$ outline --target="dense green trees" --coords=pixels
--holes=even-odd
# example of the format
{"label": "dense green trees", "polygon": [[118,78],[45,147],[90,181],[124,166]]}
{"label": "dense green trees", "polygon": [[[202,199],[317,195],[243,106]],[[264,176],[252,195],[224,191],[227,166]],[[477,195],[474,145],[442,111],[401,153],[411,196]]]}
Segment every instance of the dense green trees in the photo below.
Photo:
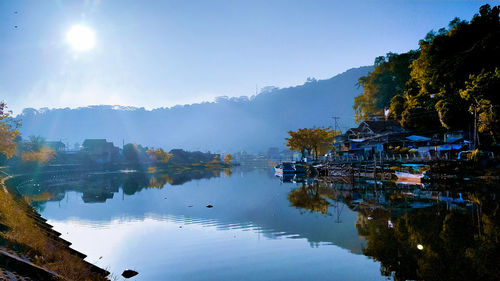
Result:
{"label": "dense green trees", "polygon": [[478,115],[477,122],[477,126],[480,133],[487,134],[495,144],[500,138],[500,69],[496,67],[494,71],[483,71],[477,75],[471,75],[465,85],[465,88],[460,91],[460,96],[470,105],[469,110],[472,113]]}
{"label": "dense green trees", "polygon": [[381,56],[375,59],[375,70],[368,75],[360,78],[358,84],[363,87],[364,92],[359,96],[355,98],[354,106],[357,122],[368,117],[376,115],[384,115],[384,108],[388,108],[391,104],[391,99],[395,96],[403,94],[406,83],[410,77],[409,65],[417,58],[419,53],[416,51],[410,51],[410,52],[398,55],[393,53],[388,53],[386,57]]}
{"label": "dense green trees", "polygon": [[146,154],[146,149],[141,146],[134,143],[129,143],[123,146],[123,155],[127,161],[131,162],[132,163],[138,163],[140,159],[140,158],[144,158],[146,157],[140,157],[144,154]]}
{"label": "dense green trees", "polygon": [[389,108],[389,118],[400,121],[403,127],[421,133],[429,133],[446,130],[468,130],[474,126],[474,110],[477,114],[479,132],[488,136],[491,142],[497,143],[498,109],[500,104],[498,98],[498,70],[500,66],[500,23],[499,16],[500,6],[492,7],[485,4],[469,23],[456,18],[450,22],[448,29],[443,28],[436,32],[430,32],[419,44],[419,49],[402,54],[389,53],[386,57],[378,57],[375,61],[375,70],[367,76],[359,78],[359,83],[363,88],[363,93],[355,99],[354,109],[358,120],[383,113],[384,108]]}

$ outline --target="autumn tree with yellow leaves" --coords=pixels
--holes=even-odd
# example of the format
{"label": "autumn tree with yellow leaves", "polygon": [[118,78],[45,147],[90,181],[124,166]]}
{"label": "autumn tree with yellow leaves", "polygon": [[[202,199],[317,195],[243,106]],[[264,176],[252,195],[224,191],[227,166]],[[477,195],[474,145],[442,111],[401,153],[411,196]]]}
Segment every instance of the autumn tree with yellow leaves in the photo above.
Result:
{"label": "autumn tree with yellow leaves", "polygon": [[333,146],[335,138],[340,132],[329,128],[303,128],[296,131],[290,131],[287,133],[291,136],[285,140],[287,140],[286,145],[290,150],[294,150],[303,154],[301,155],[305,155],[306,151],[310,154],[317,156],[324,154],[333,149]]}
{"label": "autumn tree with yellow leaves", "polygon": [[55,151],[51,149],[51,148],[47,146],[42,146],[39,151],[35,151],[23,152],[22,153],[21,157],[23,162],[35,162],[33,161],[40,162],[48,162],[52,160],[55,154]]}
{"label": "autumn tree with yellow leaves", "polygon": [[54,157],[56,153],[53,149],[46,145],[46,142],[44,138],[40,136],[30,136],[28,141],[23,146],[23,151],[21,155],[22,162],[47,162],[51,161]]}
{"label": "autumn tree with yellow leaves", "polygon": [[224,161],[226,164],[230,164],[230,163],[232,159],[232,155],[229,153],[228,153],[224,155]]}
{"label": "autumn tree with yellow leaves", "polygon": [[150,148],[152,149],[147,149],[146,152],[147,154],[153,162],[157,162],[166,163],[171,159],[173,155],[167,152],[160,148],[161,149],[156,149]]}
{"label": "autumn tree with yellow leaves", "polygon": [[6,111],[6,105],[4,102],[0,102],[0,154],[3,154],[7,159],[12,157],[16,153],[17,144],[15,141],[16,137],[19,135],[19,131],[17,130],[19,123],[14,121],[10,116],[11,112]]}

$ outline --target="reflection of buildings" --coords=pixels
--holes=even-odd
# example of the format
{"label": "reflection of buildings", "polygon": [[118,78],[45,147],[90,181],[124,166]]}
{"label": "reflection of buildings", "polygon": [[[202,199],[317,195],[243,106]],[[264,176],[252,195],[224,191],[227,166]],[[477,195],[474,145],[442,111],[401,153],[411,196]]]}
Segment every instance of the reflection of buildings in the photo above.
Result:
{"label": "reflection of buildings", "polygon": [[[478,252],[481,243],[486,241],[476,234],[487,231],[493,232],[494,237],[500,237],[499,214],[494,212],[495,219],[485,218],[483,203],[472,193],[462,193],[446,191],[423,190],[418,188],[406,189],[378,189],[369,184],[354,189],[343,184],[336,185],[316,182],[290,191],[289,199],[292,206],[330,216],[337,222],[341,222],[342,209],[345,205],[352,211],[357,211],[356,229],[359,235],[367,240],[367,244],[362,253],[381,262],[381,270],[384,275],[395,276],[395,280],[450,280],[447,278],[434,278],[437,272],[448,272],[449,276],[459,277],[466,269],[477,272],[483,269],[479,267],[474,269],[469,266],[475,262],[468,256],[468,252]],[[452,267],[456,267],[453,273],[449,269],[438,266],[430,267],[431,263],[446,266],[438,260],[446,261],[451,259]],[[493,247],[486,250],[490,258],[494,251],[500,250],[500,243],[492,241]],[[461,249],[456,253],[460,258],[455,258],[452,253],[457,246]],[[458,280],[474,280],[467,270],[467,278]],[[493,210],[500,209],[499,203],[494,202]],[[469,261],[467,267],[462,267],[461,263],[465,260]],[[424,256],[417,246],[422,247],[428,256]],[[491,272],[487,272],[488,277],[494,276]],[[474,258],[486,259],[478,256]]]}
{"label": "reflection of buildings", "polygon": [[[17,186],[22,195],[32,201],[37,201],[34,205],[41,206],[46,201],[59,201],[63,199],[67,190],[82,192],[82,200],[86,203],[102,203],[109,199],[113,199],[114,193],[118,193],[121,187],[125,195],[132,195],[146,188],[163,188],[166,184],[177,185],[181,185],[192,180],[219,177],[223,169],[216,168],[212,169],[197,168],[195,169],[183,169],[164,171],[160,171],[153,173],[145,173],[140,171],[134,172],[123,172],[119,171],[109,172],[92,172],[66,171],[54,172],[36,175],[36,180],[31,176],[21,176],[13,180],[13,184]],[[37,187],[35,190],[33,186]]]}
{"label": "reflection of buildings", "polygon": [[108,199],[112,199],[114,194],[113,192],[108,191],[104,191],[102,192],[95,193],[93,192],[86,192],[82,194],[82,199],[84,202],[85,203],[100,203],[104,202]]}
{"label": "reflection of buildings", "polygon": [[[333,185],[331,190],[319,190],[323,197],[344,202],[350,209],[358,211],[356,226],[359,235],[367,239],[367,244],[362,253],[381,262],[381,273],[396,280],[496,280],[499,273],[494,264],[500,264],[500,259],[497,254],[500,249],[499,239],[500,235],[500,204],[491,198],[496,198],[496,194],[486,193],[459,192],[424,190],[418,188],[406,189],[388,189],[362,188],[358,190],[336,189]],[[318,190],[317,187],[309,187],[313,190]]]}
{"label": "reflection of buildings", "polygon": [[[51,187],[40,181],[40,189],[52,192],[61,192],[60,200],[69,198],[69,204],[62,213],[58,206],[58,202],[43,202],[39,209],[44,209],[47,215],[50,213],[62,220],[74,216],[84,221],[103,220],[112,220],[117,217],[128,216],[142,219],[146,214],[161,217],[167,216],[173,220],[199,224],[212,224],[217,221],[217,227],[223,229],[236,227],[247,228],[259,231],[260,235],[270,239],[281,237],[291,237],[291,239],[304,239],[312,247],[323,245],[336,245],[354,253],[360,254],[365,244],[364,238],[359,238],[355,227],[356,213],[345,207],[341,214],[341,223],[336,223],[336,217],[319,215],[291,208],[287,198],[288,190],[287,185],[271,187],[276,183],[275,177],[267,178],[265,172],[273,170],[268,167],[253,169],[241,176],[240,169],[247,169],[241,166],[233,168],[233,175],[229,178],[202,181],[198,184],[191,184],[174,188],[170,186],[161,192],[153,190],[146,190],[154,176],[153,186],[162,181],[161,173],[97,174],[90,175],[84,174],[80,177],[75,177],[69,184],[64,183],[68,176],[59,178],[59,185],[54,180]],[[103,199],[107,191],[119,190],[121,186],[124,196],[142,191],[135,201],[132,197],[126,198],[124,203],[117,203],[122,199],[121,194],[98,204],[77,204],[73,207],[75,195],[64,198],[65,191],[75,191],[95,200]],[[178,183],[187,179],[186,172],[171,172],[167,175]],[[210,203],[216,207],[209,210],[205,206]],[[168,199],[163,201],[163,195],[169,193]],[[219,198],[215,201],[206,201],[208,198]],[[190,175],[204,175],[194,171]],[[156,204],[157,200],[161,200],[162,204]],[[46,182],[51,182],[47,176]],[[187,205],[194,205],[191,209]]]}

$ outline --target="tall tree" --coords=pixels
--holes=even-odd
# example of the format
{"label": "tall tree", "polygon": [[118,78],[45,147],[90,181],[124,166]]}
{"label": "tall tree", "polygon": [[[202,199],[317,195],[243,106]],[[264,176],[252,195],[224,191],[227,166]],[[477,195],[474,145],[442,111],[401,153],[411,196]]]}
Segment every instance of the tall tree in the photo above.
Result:
{"label": "tall tree", "polygon": [[333,149],[333,144],[335,136],[339,134],[339,132],[328,128],[315,128],[311,129],[307,128],[303,128],[296,131],[290,131],[287,133],[291,136],[285,140],[287,140],[286,144],[291,150],[300,151],[304,157],[306,152],[311,155],[313,152],[316,157],[321,154],[323,154]]}
{"label": "tall tree", "polygon": [[44,147],[46,143],[45,138],[41,137],[43,136],[39,136],[31,135],[33,136],[29,136],[29,141],[25,143],[24,147],[23,147],[25,151],[38,152]]}
{"label": "tall tree", "polygon": [[363,77],[359,78],[358,85],[363,88],[363,93],[355,98],[353,109],[355,110],[356,123],[371,116],[384,115],[384,108],[390,108],[392,97],[404,94],[405,86],[410,77],[410,65],[419,55],[419,51],[411,51],[402,54],[388,53],[385,57],[381,56],[375,59],[375,67],[374,71]]}
{"label": "tall tree", "polygon": [[483,71],[477,75],[471,75],[466,83],[465,88],[459,92],[463,99],[470,104],[469,111],[477,116],[478,131],[489,135],[493,143],[497,143],[500,138],[500,68],[497,68],[493,71]]}
{"label": "tall tree", "polygon": [[140,158],[140,147],[135,143],[129,143],[123,146],[123,154],[126,160],[127,160],[132,163],[138,163]]}
{"label": "tall tree", "polygon": [[230,164],[230,163],[232,159],[232,155],[229,153],[228,153],[224,155],[224,161],[226,164]]}
{"label": "tall tree", "polygon": [[496,88],[496,72],[500,67],[500,6],[483,5],[470,23],[456,18],[450,22],[448,29],[442,28],[437,32],[431,31],[419,43],[419,50],[397,55],[389,53],[386,57],[375,58],[375,70],[367,76],[359,78],[359,85],[363,86],[364,92],[355,99],[354,107],[357,121],[372,115],[381,115],[384,108],[389,108],[388,118],[400,121],[403,127],[422,134],[448,130],[467,130],[473,126],[474,114],[469,114],[475,110],[479,116],[480,132],[488,135],[493,142],[497,141],[498,109],[500,105]]}
{"label": "tall tree", "polygon": [[171,154],[166,152],[162,149],[156,149],[152,148],[146,150],[146,153],[149,157],[151,161],[156,162],[166,163],[174,156]]}
{"label": "tall tree", "polygon": [[472,123],[472,116],[468,112],[470,104],[460,96],[460,91],[465,87],[470,75],[477,75],[483,71],[491,71],[500,66],[500,33],[499,6],[492,8],[488,5],[480,7],[480,13],[475,15],[470,23],[456,18],[450,22],[448,30],[442,28],[437,34],[432,33],[419,42],[420,48],[420,56],[411,64],[411,78],[418,87],[419,95],[424,95],[435,100],[435,109],[438,114],[440,123],[444,128],[450,130],[465,129]]}
{"label": "tall tree", "polygon": [[17,130],[19,123],[14,121],[10,116],[10,112],[6,111],[6,105],[4,102],[0,102],[0,154],[3,154],[6,158],[10,158],[16,153],[17,144],[15,141],[16,137],[19,135],[19,131]]}

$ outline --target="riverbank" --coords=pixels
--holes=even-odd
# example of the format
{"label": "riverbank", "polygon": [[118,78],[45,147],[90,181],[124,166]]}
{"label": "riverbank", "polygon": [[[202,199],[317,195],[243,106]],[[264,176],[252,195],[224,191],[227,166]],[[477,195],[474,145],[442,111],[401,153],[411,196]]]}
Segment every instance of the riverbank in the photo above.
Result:
{"label": "riverbank", "polygon": [[488,164],[473,161],[439,160],[429,160],[425,161],[410,158],[404,160],[389,160],[382,158],[376,158],[368,160],[356,160],[352,159],[348,160],[320,161],[308,164],[309,175],[330,178],[341,178],[345,181],[350,182],[361,179],[394,180],[398,179],[395,173],[411,166],[420,167],[421,171],[426,171],[428,176],[424,179],[429,182],[436,182],[449,180],[480,181],[496,181],[500,180],[500,163],[492,161]]}
{"label": "riverbank", "polygon": [[71,243],[61,238],[59,233],[53,230],[51,225],[47,224],[45,220],[14,191],[16,190],[6,186],[2,180],[0,184],[0,267],[2,271],[0,276],[8,279],[15,278],[22,280],[28,279],[39,280],[107,280],[108,272],[85,261],[85,255],[70,248]]}

